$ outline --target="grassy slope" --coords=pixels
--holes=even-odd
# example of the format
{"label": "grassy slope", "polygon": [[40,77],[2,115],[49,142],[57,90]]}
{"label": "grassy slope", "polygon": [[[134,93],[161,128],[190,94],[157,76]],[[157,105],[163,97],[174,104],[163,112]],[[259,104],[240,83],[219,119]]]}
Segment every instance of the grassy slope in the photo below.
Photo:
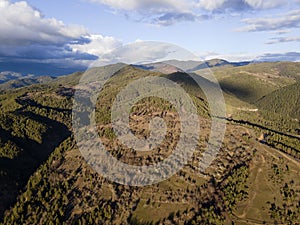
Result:
{"label": "grassy slope", "polygon": [[[253,103],[265,95],[290,84],[294,83],[296,79],[300,78],[300,68],[299,64],[281,63],[263,63],[259,64],[252,64],[245,66],[233,68],[221,69],[217,69],[213,70],[214,75],[216,76],[224,90],[230,92],[238,98],[249,103]],[[287,70],[288,66],[292,67],[290,71],[294,71],[288,73]]]}

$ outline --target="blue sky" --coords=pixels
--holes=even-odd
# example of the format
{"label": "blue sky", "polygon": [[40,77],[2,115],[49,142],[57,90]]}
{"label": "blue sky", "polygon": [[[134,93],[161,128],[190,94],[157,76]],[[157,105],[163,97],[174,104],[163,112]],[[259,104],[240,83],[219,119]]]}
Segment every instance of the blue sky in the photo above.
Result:
{"label": "blue sky", "polygon": [[25,61],[72,65],[87,65],[94,60],[136,41],[159,41],[174,44],[193,52],[199,59],[222,58],[232,61],[249,60],[268,60],[272,61],[281,60],[300,61],[300,0],[160,0],[41,0],[16,1],[12,0],[0,0],[0,65],[3,66],[7,62]]}

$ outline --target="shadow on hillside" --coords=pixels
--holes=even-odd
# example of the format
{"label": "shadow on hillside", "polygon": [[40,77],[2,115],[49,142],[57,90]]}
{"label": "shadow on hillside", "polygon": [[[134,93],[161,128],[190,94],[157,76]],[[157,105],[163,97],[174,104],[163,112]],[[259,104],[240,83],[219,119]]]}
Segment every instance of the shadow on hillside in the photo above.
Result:
{"label": "shadow on hillside", "polygon": [[229,83],[227,82],[220,82],[220,85],[223,91],[228,92],[232,94],[236,97],[242,100],[248,101],[248,100],[252,98],[254,93],[248,89],[243,88]]}
{"label": "shadow on hillside", "polygon": [[3,219],[4,211],[14,204],[19,193],[25,186],[29,178],[39,166],[47,160],[49,156],[61,142],[71,135],[71,133],[66,125],[34,113],[29,111],[18,111],[17,114],[44,124],[47,126],[47,131],[43,135],[41,144],[28,138],[22,138],[14,136],[11,133],[1,129],[0,135],[5,137],[24,149],[21,154],[15,158],[11,159],[0,159],[0,171],[4,172],[4,175],[0,176],[0,219]]}
{"label": "shadow on hillside", "polygon": [[20,99],[16,99],[16,102],[21,105],[25,108],[28,106],[34,106],[32,107],[42,108],[48,110],[54,110],[58,112],[69,113],[71,113],[71,110],[67,109],[55,108],[47,106],[42,105],[38,103],[31,99],[22,99],[18,98]]}
{"label": "shadow on hillside", "polygon": [[163,76],[170,80],[182,86],[188,93],[197,97],[203,100],[207,99],[204,93],[204,92],[203,88],[212,90],[218,90],[218,85],[212,82],[205,78],[193,73],[188,73],[190,74],[179,72],[174,73]]}

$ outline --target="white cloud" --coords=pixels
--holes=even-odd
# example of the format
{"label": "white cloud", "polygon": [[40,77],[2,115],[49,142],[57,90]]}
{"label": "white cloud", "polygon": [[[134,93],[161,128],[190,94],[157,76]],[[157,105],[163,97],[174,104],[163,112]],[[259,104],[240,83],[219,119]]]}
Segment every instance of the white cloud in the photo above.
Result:
{"label": "white cloud", "polygon": [[300,0],[292,0],[288,1],[284,0],[89,0],[89,1],[103,4],[120,11],[127,15],[135,17],[137,15],[141,16],[136,20],[145,22],[152,23],[164,26],[168,26],[183,21],[199,21],[210,18],[209,14],[217,12],[218,13],[227,13],[229,10],[232,15],[236,12],[263,10],[282,6],[299,1]]}
{"label": "white cloud", "polygon": [[283,30],[279,30],[271,31],[275,34],[280,35],[286,34],[291,32],[291,30],[289,29],[281,29]]}
{"label": "white cloud", "polygon": [[223,6],[223,4],[227,1],[225,0],[213,0],[209,1],[205,0],[200,0],[198,4],[197,5],[198,7],[203,8],[207,10],[212,11],[218,9]]}
{"label": "white cloud", "polygon": [[299,36],[297,37],[279,37],[273,38],[269,41],[265,43],[267,44],[276,44],[280,43],[293,42],[300,42],[300,38]]}
{"label": "white cloud", "polygon": [[[196,8],[200,8],[205,9],[210,11],[227,8],[242,8],[239,6],[243,6],[247,5],[252,8],[256,9],[260,9],[273,8],[287,3],[287,0],[194,0],[196,1],[190,0],[89,0],[92,2],[96,2],[107,5],[114,8],[126,10],[146,10],[154,12],[184,12],[191,11]],[[295,0],[293,1],[299,1]]]}
{"label": "white cloud", "polygon": [[254,9],[265,9],[274,8],[288,3],[287,2],[286,0],[199,0],[198,2],[198,6],[200,7],[211,11],[216,10],[220,10],[228,8],[240,10],[247,9],[247,8]]}
{"label": "white cloud", "polygon": [[203,0],[199,2],[202,3],[206,9],[211,10],[224,10],[228,9],[240,11],[247,10],[260,10],[274,8],[283,5],[287,3],[286,0],[210,0],[212,1],[207,0]]}
{"label": "white cloud", "polygon": [[[54,18],[46,18],[41,12],[34,8],[24,1],[14,2],[7,0],[0,0],[0,56],[1,70],[5,70],[5,66],[14,67],[13,65],[23,65],[27,63],[47,64],[52,65],[57,67],[56,74],[60,74],[59,69],[65,67],[82,68],[98,58],[97,56],[105,54],[120,45],[120,42],[112,37],[106,37],[99,35],[92,35],[88,33],[87,29],[82,26],[76,25],[68,25]],[[26,67],[31,68],[31,66]]]}
{"label": "white cloud", "polygon": [[251,61],[252,61],[257,58],[260,54],[256,53],[242,53],[244,52],[239,53],[235,53],[223,54],[215,52],[203,52],[197,54],[201,59],[206,60],[214,59],[218,58],[219,59],[223,59],[232,62]]}
{"label": "white cloud", "polygon": [[98,56],[100,56],[106,54],[119,47],[122,46],[122,42],[118,40],[113,37],[105,37],[101,35],[91,35],[85,37],[91,41],[89,43],[81,44],[83,43],[77,44],[71,44],[70,47],[75,51],[83,52]]}
{"label": "white cloud", "polygon": [[267,61],[271,62],[278,61],[284,61],[299,62],[300,60],[300,52],[287,52],[283,53],[267,53],[262,55],[257,58],[257,61]]}
{"label": "white cloud", "polygon": [[33,43],[48,44],[50,43],[55,44],[60,44],[64,43],[69,40],[80,39],[82,35],[86,35],[87,31],[84,27],[75,25],[65,25],[63,22],[53,18],[44,18],[42,14],[38,11],[29,6],[27,2],[23,1],[12,3],[7,0],[0,0],[0,13],[1,17],[0,24],[0,42],[1,44],[5,43],[5,45],[29,45]]}
{"label": "white cloud", "polygon": [[21,57],[29,59],[31,58],[43,60],[66,58],[80,60],[91,60],[96,58],[90,55],[94,55],[99,56],[107,53],[121,45],[121,42],[112,37],[107,37],[100,35],[90,35],[85,27],[74,25],[67,25],[60,21],[54,18],[45,18],[40,11],[33,8],[25,1],[21,1],[13,3],[8,0],[0,0],[0,13],[1,17],[0,24],[0,57],[19,58]]}
{"label": "white cloud", "polygon": [[287,0],[245,0],[246,3],[253,8],[258,9],[265,9],[279,7],[277,6],[283,5],[287,3]]}
{"label": "white cloud", "polygon": [[121,46],[108,53],[101,56],[94,66],[101,66],[109,64],[120,63],[120,62],[128,64],[136,64],[151,63],[174,59],[181,60],[198,60],[198,57],[192,53],[178,46],[168,43],[152,41],[143,41],[139,40],[139,41],[129,44]]}
{"label": "white cloud", "polygon": [[214,59],[218,58],[219,59],[223,59],[232,62],[239,62],[246,61],[251,62],[249,61],[258,62],[266,62],[287,61],[296,62],[300,61],[300,53],[298,52],[282,52],[280,53],[276,52],[272,52],[258,53],[260,52],[252,53],[234,53],[224,54],[213,52],[206,52],[197,54],[198,55],[202,58],[206,60]]}
{"label": "white cloud", "polygon": [[123,13],[127,16],[132,17],[137,21],[155,24],[163,26],[167,26],[171,25],[175,23],[186,21],[194,21],[201,18],[197,18],[193,11],[196,5],[194,1],[188,0],[89,0],[89,1],[106,5]]}
{"label": "white cloud", "polygon": [[247,24],[249,25],[237,30],[240,31],[244,32],[263,31],[270,31],[294,28],[300,28],[300,10],[298,9],[299,10],[294,10],[287,13],[288,14],[281,15],[277,15],[277,17],[257,18],[252,18],[244,19],[243,22]]}
{"label": "white cloud", "polygon": [[114,8],[126,10],[145,10],[158,13],[167,12],[173,12],[175,11],[182,12],[190,10],[191,6],[193,5],[192,1],[186,0],[91,0],[89,1],[96,2],[107,5]]}
{"label": "white cloud", "polygon": [[186,21],[191,21],[204,20],[209,18],[205,16],[200,17],[192,13],[167,13],[165,14],[152,20],[154,23],[163,26],[167,26],[172,25],[179,22]]}

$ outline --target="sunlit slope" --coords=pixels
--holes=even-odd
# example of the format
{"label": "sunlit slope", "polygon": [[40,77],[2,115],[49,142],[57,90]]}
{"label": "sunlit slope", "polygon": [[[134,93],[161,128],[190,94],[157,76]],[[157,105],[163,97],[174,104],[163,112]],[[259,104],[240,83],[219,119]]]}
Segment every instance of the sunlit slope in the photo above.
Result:
{"label": "sunlit slope", "polygon": [[[228,68],[213,68],[211,71],[218,80],[220,84],[224,91],[228,93],[233,95],[241,100],[252,104],[264,96],[282,87],[295,83],[300,77],[300,63],[279,62],[281,63],[257,63],[244,66]],[[200,69],[197,73],[203,73]]]}

